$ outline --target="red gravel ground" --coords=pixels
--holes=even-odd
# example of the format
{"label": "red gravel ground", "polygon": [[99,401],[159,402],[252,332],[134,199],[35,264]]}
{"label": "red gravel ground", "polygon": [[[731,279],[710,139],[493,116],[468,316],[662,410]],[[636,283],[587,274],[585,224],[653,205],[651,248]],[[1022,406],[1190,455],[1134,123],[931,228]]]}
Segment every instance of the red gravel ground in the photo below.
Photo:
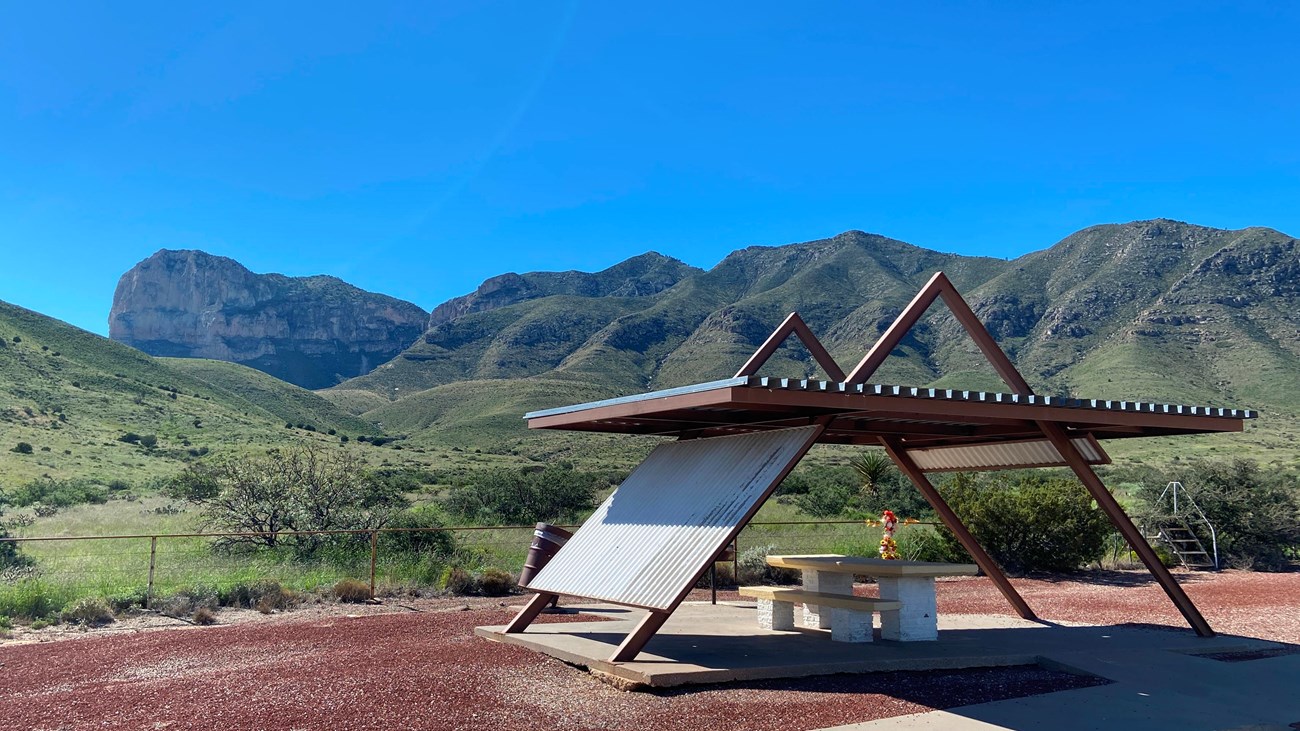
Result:
{"label": "red gravel ground", "polygon": [[[1087,685],[1091,680],[1034,668],[847,676],[735,684],[662,693],[625,693],[539,654],[473,637],[473,626],[505,623],[513,610],[490,605],[458,612],[460,601],[420,601],[426,611],[347,616],[303,612],[261,622],[203,628],[86,637],[68,641],[0,646],[0,729],[511,729],[809,729]],[[1300,642],[1300,574],[1256,574],[1230,572],[1218,575],[1184,575],[1189,592],[1220,631]],[[1017,579],[1016,586],[1046,619],[1116,622],[1134,619],[1179,626],[1179,618],[1158,588],[1129,573],[1093,574],[1108,585],[1076,580]],[[987,580],[972,579],[940,582],[941,612],[1007,614],[1006,605]]]}

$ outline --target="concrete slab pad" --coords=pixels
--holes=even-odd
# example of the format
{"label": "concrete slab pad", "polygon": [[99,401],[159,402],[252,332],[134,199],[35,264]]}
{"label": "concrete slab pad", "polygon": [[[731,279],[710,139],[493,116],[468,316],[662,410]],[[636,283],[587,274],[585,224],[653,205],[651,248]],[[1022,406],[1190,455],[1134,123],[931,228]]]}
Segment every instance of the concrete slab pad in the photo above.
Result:
{"label": "concrete slab pad", "polygon": [[[612,663],[607,660],[621,641],[644,615],[643,611],[608,605],[570,605],[605,621],[534,624],[525,633],[505,634],[500,626],[476,628],[476,634],[488,639],[526,647],[617,680],[627,686],[673,687],[681,685],[847,673],[968,668],[1037,664],[1051,656],[1064,657],[1094,650],[1138,652],[1155,651],[1190,653],[1254,651],[1279,646],[1275,643],[1239,637],[1198,638],[1192,631],[1132,626],[1094,626],[1036,623],[1009,617],[982,615],[941,615],[937,642],[895,642],[880,640],[878,627],[874,643],[832,643],[829,631],[800,629],[791,632],[759,629],[753,602],[730,602],[714,606],[707,603],[683,603],[634,662]],[[1057,659],[1052,666],[1077,672],[1091,672]]]}

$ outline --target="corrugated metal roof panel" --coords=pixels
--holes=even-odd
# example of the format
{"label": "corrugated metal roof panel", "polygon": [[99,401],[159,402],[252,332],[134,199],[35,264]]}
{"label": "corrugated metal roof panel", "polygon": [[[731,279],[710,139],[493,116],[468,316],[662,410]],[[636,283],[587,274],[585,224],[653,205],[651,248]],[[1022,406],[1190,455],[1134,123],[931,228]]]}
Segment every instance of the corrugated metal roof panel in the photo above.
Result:
{"label": "corrugated metal roof panel", "polygon": [[647,608],[666,609],[720,550],[736,527],[783,473],[805,453],[821,427],[811,426],[738,435],[687,440],[660,445],[595,512],[529,584],[531,590],[578,596]]}
{"label": "corrugated metal roof panel", "polygon": [[[907,455],[924,471],[971,470],[988,470],[1027,467],[1060,466],[1065,464],[1062,454],[1046,439],[971,445],[964,445],[908,450]],[[1104,464],[1109,462],[1108,456],[1093,439],[1085,437],[1070,440],[1089,464]]]}
{"label": "corrugated metal roof panel", "polygon": [[742,376],[711,382],[527,413],[525,419],[577,412],[598,407],[651,400],[724,388],[743,387],[790,390],[803,390],[896,397],[903,399],[933,399],[1037,405],[1108,411],[1136,411],[1152,413],[1190,414],[1200,416],[1252,419],[1257,417],[1256,411],[1200,406],[1165,405],[1146,402],[1116,401],[1049,396],[923,388],[876,384],[848,384],[816,380],[747,376]]}

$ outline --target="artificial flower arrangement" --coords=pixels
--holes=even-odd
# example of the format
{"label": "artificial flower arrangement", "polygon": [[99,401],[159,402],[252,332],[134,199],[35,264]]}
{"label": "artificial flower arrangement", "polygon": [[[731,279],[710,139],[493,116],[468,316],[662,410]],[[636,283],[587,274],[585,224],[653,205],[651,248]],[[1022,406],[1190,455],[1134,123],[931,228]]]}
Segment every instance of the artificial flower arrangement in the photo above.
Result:
{"label": "artificial flower arrangement", "polygon": [[893,536],[898,521],[894,513],[889,510],[885,510],[882,515],[883,533],[879,548],[880,555],[882,559],[891,560],[898,560],[899,558],[897,545]]}

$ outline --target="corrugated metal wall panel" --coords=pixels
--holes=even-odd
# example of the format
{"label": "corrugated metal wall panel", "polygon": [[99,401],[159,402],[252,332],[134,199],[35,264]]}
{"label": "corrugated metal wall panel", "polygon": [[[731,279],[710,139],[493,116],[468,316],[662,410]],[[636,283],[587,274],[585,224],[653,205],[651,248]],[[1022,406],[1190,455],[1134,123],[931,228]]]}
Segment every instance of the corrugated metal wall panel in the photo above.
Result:
{"label": "corrugated metal wall panel", "polygon": [[667,609],[725,544],[727,537],[781,474],[803,455],[819,428],[814,426],[668,443],[656,447],[529,584],[531,590],[578,596],[648,608]]}
{"label": "corrugated metal wall panel", "polygon": [[[1063,456],[1048,440],[1036,440],[976,445],[943,447],[927,449],[908,450],[907,454],[923,471],[958,470],[965,469],[978,470],[1041,466],[1056,466],[1064,464]],[[1076,438],[1071,441],[1088,462],[1094,464],[1107,462],[1106,455],[1099,450],[1093,441],[1087,438]]]}

